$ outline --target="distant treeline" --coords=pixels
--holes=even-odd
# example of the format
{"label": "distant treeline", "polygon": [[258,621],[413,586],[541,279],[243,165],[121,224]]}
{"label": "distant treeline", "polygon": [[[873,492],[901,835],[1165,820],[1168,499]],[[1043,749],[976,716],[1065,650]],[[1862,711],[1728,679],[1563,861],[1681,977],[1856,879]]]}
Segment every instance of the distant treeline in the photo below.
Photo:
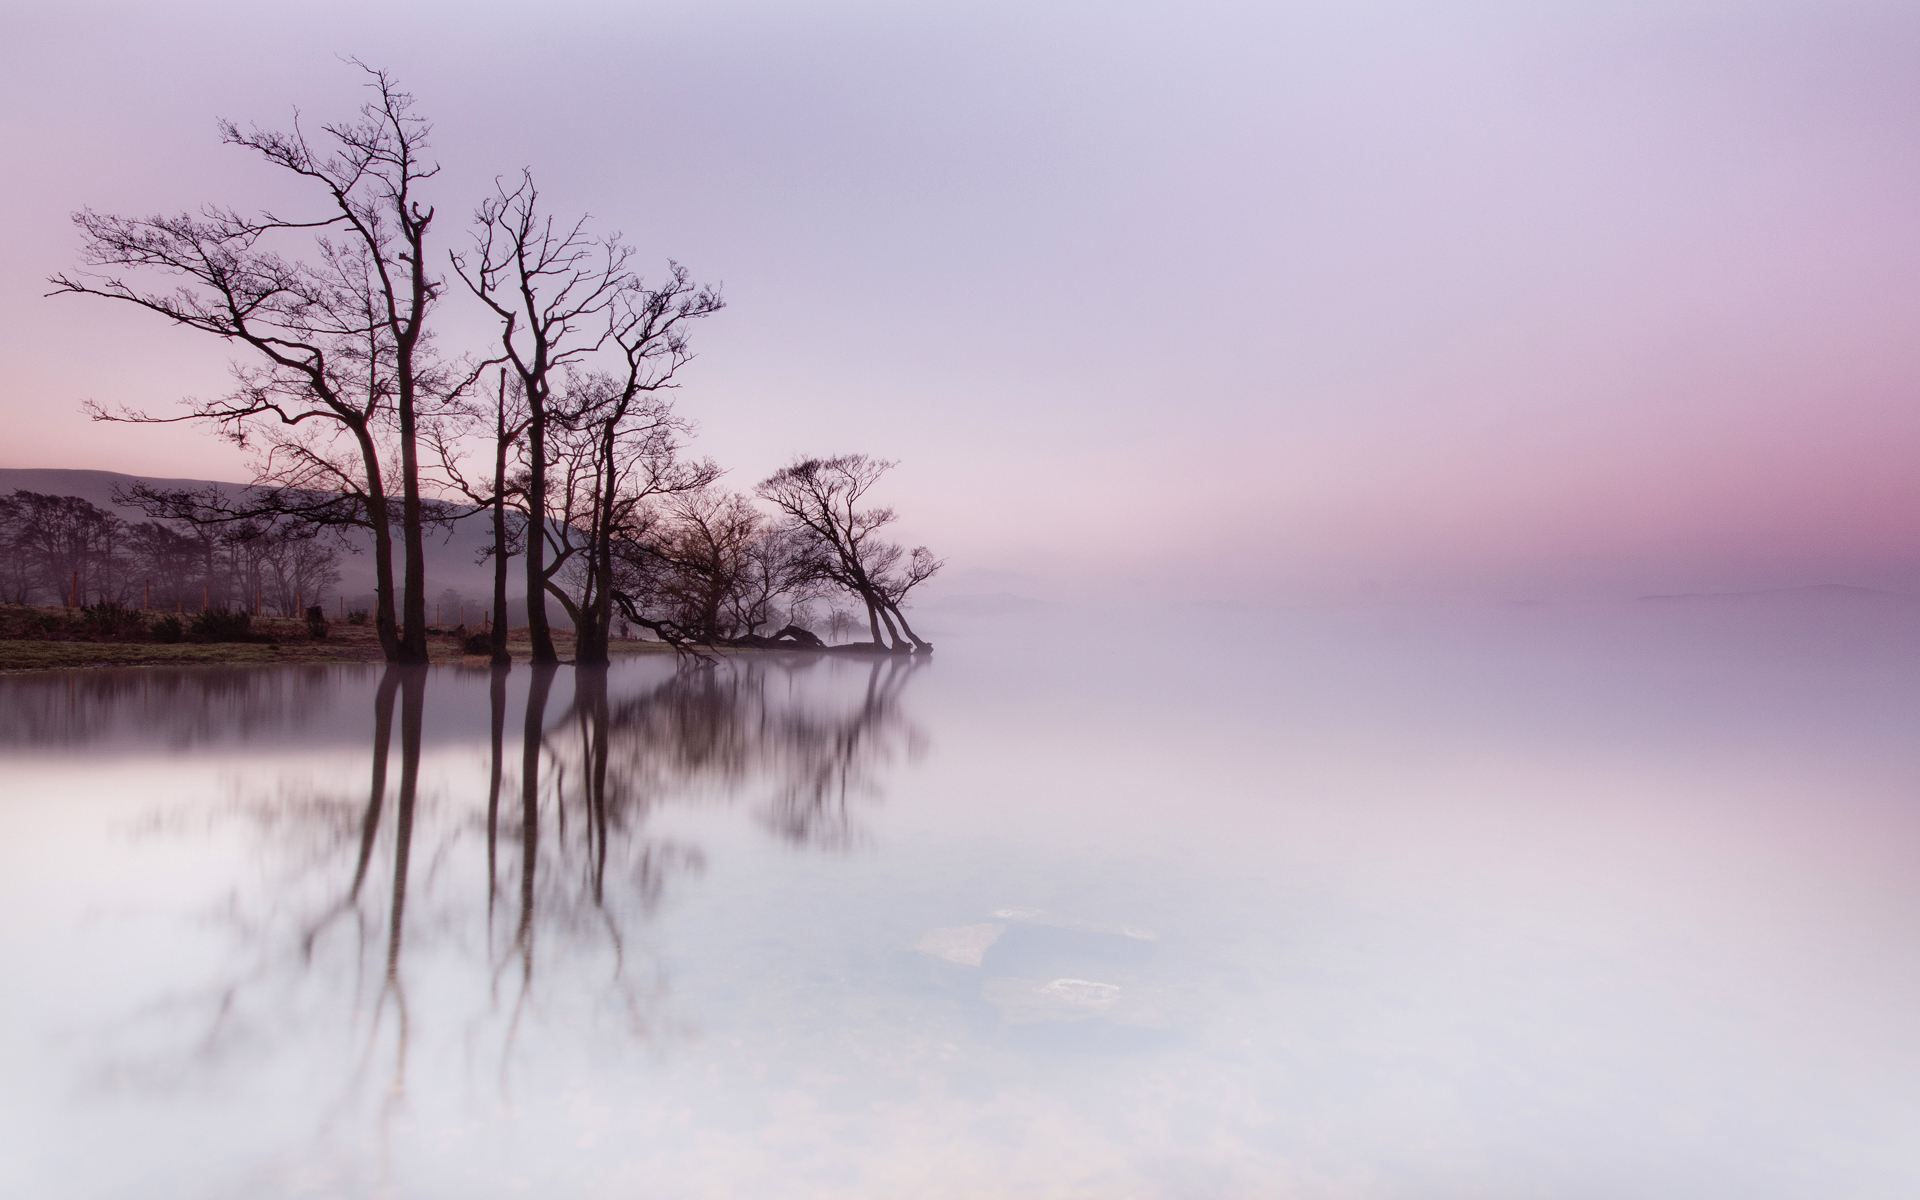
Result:
{"label": "distant treeline", "polygon": [[[723,489],[719,465],[689,451],[694,426],[673,404],[694,326],[724,309],[721,293],[674,262],[644,279],[630,244],[548,204],[528,170],[502,180],[478,204],[465,236],[443,240],[437,163],[428,156],[430,126],[387,72],[362,67],[368,98],[350,118],[273,130],[222,121],[222,139],[268,168],[296,199],[272,213],[220,202],[160,217],[77,212],[82,269],[53,276],[53,294],[100,297],[218,340],[234,352],[235,389],[168,415],[90,405],[98,420],[195,423],[254,454],[252,490],[137,490],[119,499],[172,523],[149,534],[159,560],[196,563],[185,574],[114,565],[109,532],[78,539],[93,549],[40,553],[32,585],[43,597],[84,588],[120,590],[171,574],[171,591],[220,588],[229,598],[299,574],[314,535],[354,533],[371,541],[374,625],[389,661],[426,662],[429,618],[426,540],[440,520],[484,520],[490,530],[492,658],[505,663],[510,594],[521,596],[533,662],[557,661],[549,605],[572,622],[575,662],[603,664],[618,627],[643,628],[683,649],[725,642],[819,644],[797,619],[817,602],[851,604],[875,650],[930,651],[903,612],[909,595],[943,565],[925,546],[909,549],[882,536],[896,514],[868,495],[894,463],[864,454],[798,457],[745,493]],[[488,334],[464,350],[450,342],[441,312],[460,303]]]}
{"label": "distant treeline", "polygon": [[85,607],[104,603],[168,610],[228,609],[296,616],[303,604],[322,603],[339,582],[338,551],[315,537],[315,529],[269,520],[239,521],[216,527],[153,520],[130,522],[81,498],[18,490],[0,497],[0,594],[8,603]]}

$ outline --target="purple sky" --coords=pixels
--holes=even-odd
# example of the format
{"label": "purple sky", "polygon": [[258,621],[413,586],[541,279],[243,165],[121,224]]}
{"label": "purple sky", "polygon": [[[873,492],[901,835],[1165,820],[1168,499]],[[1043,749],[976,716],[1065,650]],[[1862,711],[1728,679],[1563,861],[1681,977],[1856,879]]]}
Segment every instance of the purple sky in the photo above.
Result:
{"label": "purple sky", "polygon": [[[100,302],[42,299],[44,275],[73,264],[72,207],[145,211],[278,199],[272,176],[216,142],[215,116],[282,125],[295,105],[321,119],[358,101],[349,53],[394,70],[436,121],[443,252],[493,175],[531,165],[557,210],[588,209],[658,262],[671,255],[726,286],[732,308],[701,331],[682,403],[743,487],[796,451],[864,450],[904,461],[888,496],[955,566],[955,591],[1125,585],[1246,598],[1438,590],[1514,597],[1842,581],[1920,587],[1920,7],[1903,3],[1427,4],[1018,4],[973,0],[946,5],[776,4],[302,6],[93,4],[8,15],[0,42],[5,140],[16,165],[1,199],[2,465],[87,467],[239,479],[242,462],[201,433],[92,426],[78,412],[83,398],[155,406],[224,386],[221,348]],[[456,302],[443,328],[450,344],[480,344],[485,326]]]}

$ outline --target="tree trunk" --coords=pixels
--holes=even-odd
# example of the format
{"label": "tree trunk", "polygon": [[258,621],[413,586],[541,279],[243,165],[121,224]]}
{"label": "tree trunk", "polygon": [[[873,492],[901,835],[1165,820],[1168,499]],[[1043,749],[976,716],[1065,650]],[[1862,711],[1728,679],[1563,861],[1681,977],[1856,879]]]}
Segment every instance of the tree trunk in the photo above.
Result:
{"label": "tree trunk", "polygon": [[384,657],[388,662],[400,661],[400,641],[396,627],[393,588],[392,546],[390,513],[381,477],[378,453],[370,434],[363,426],[353,429],[367,477],[366,503],[368,520],[374,539],[375,596],[374,624]]}
{"label": "tree trunk", "polygon": [[428,662],[427,639],[425,558],[414,407],[413,382],[410,368],[402,366],[398,404],[402,461],[404,569],[404,614],[396,661],[411,663]]}
{"label": "tree trunk", "polygon": [[[407,253],[402,255],[410,273],[406,314],[402,320],[391,305],[397,301],[389,284],[389,324],[395,340],[396,391],[395,404],[399,430],[403,495],[403,533],[405,552],[405,606],[400,648],[403,662],[427,663],[426,574],[417,431],[418,380],[414,358],[421,342],[424,316],[433,290],[426,277],[425,236],[432,209],[423,214],[408,200],[408,179],[403,166],[400,185],[393,197],[399,225],[407,240]],[[403,136],[401,150],[410,150]]]}
{"label": "tree trunk", "polygon": [[612,556],[614,494],[616,475],[613,464],[613,427],[610,423],[596,454],[599,485],[588,548],[586,593],[576,615],[576,641],[574,662],[576,666],[597,667],[608,665],[613,583]]}
{"label": "tree trunk", "polygon": [[911,648],[902,638],[894,623],[890,607],[884,600],[872,601],[885,625],[888,636],[888,648],[894,653],[909,653]]}
{"label": "tree trunk", "polygon": [[501,381],[501,396],[496,435],[496,449],[494,466],[492,528],[494,543],[492,622],[490,644],[492,665],[509,666],[512,659],[508,647],[506,522],[504,493],[507,450],[504,401],[505,376],[503,371]]}
{"label": "tree trunk", "polygon": [[531,646],[530,659],[534,664],[554,664],[558,662],[547,617],[544,531],[546,504],[545,420],[541,410],[545,399],[529,388],[528,400],[531,413],[528,428],[530,466],[524,552],[527,592],[527,623]]}
{"label": "tree trunk", "polygon": [[915,650],[920,653],[931,653],[933,649],[932,644],[921,639],[911,628],[906,620],[902,611],[898,605],[890,603],[889,607],[893,616],[898,622],[901,629],[912,643]]}
{"label": "tree trunk", "polygon": [[598,626],[592,615],[594,606],[582,607],[580,618],[575,627],[576,642],[574,663],[578,667],[603,667],[609,663],[608,637],[605,629]]}

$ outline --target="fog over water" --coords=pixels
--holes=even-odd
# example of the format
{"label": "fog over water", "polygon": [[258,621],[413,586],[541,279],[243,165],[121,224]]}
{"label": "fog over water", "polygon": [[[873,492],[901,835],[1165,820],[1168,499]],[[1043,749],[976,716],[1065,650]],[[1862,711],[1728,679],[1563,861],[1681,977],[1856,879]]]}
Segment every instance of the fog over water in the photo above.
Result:
{"label": "fog over water", "polygon": [[0,678],[0,962],[0,1117],[10,1132],[0,1195],[691,1196],[1911,1197],[1920,1186],[1916,836],[1920,834],[1920,611],[1888,598],[1829,596],[1587,607],[1212,614],[1171,639],[1116,620],[1067,642],[995,622],[950,622],[934,661],[736,657],[704,673],[648,656],[595,675],[514,668],[496,697],[486,672],[365,668],[88,672]]}

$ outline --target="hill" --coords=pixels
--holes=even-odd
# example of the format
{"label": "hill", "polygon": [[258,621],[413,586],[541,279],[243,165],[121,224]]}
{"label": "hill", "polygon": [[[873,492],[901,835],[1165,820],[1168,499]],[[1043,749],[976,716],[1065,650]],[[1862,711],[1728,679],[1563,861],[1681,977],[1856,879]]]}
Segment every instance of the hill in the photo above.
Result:
{"label": "hill", "polygon": [[[135,506],[117,503],[114,496],[137,483],[172,489],[216,489],[226,495],[246,492],[246,485],[228,482],[130,475],[100,470],[44,468],[0,468],[0,495],[20,490],[81,498],[131,521],[150,519]],[[471,607],[483,605],[491,592],[491,566],[480,557],[489,537],[483,518],[477,517],[457,523],[450,531],[430,537],[427,548],[428,602],[439,602],[450,591]],[[339,595],[348,607],[369,607],[374,578],[370,533],[344,530],[336,543],[341,547]]]}
{"label": "hill", "polygon": [[1638,597],[1644,603],[1734,603],[1752,605],[1811,603],[1839,603],[1880,605],[1900,607],[1920,604],[1920,596],[1910,593],[1848,584],[1826,583],[1802,586],[1732,591],[1650,594]]}

